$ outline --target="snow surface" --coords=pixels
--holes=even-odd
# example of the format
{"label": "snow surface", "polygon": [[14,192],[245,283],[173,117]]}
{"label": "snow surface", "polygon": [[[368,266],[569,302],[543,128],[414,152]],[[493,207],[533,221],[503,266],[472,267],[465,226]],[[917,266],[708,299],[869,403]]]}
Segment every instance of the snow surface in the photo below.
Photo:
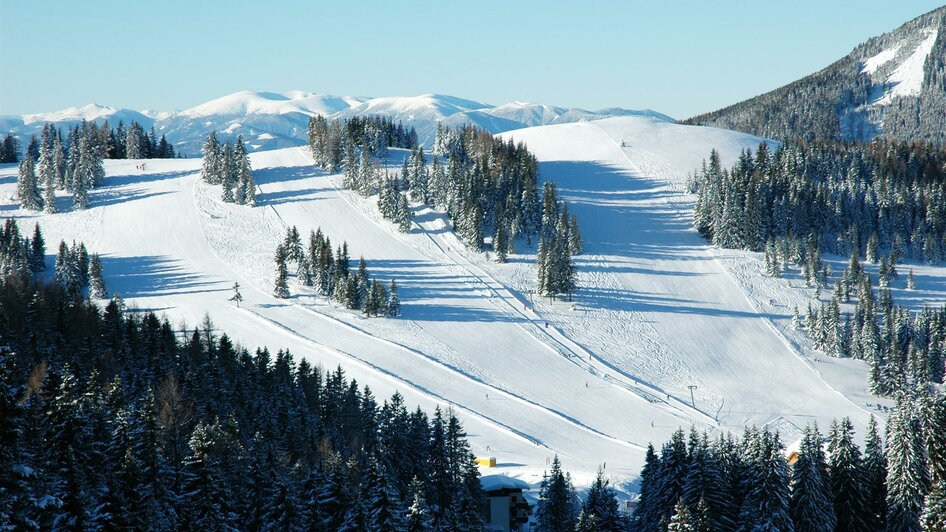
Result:
{"label": "snow surface", "polygon": [[485,475],[481,476],[480,481],[482,488],[486,491],[495,491],[503,489],[517,489],[526,490],[530,489],[529,484],[519,479],[500,474],[495,474],[491,475]]}
{"label": "snow surface", "polygon": [[[662,443],[676,427],[741,431],[746,422],[776,428],[791,441],[810,420],[825,428],[834,417],[850,416],[858,429],[867,426],[866,368],[850,360],[818,363],[800,333],[786,330],[791,303],[810,296],[791,282],[765,278],[757,255],[711,248],[690,228],[690,198],[681,192],[684,179],[716,147],[729,165],[742,149],[758,145],[758,137],[721,130],[677,125],[650,118],[624,117],[519,130],[506,135],[526,142],[540,160],[542,177],[555,180],[579,218],[587,253],[577,258],[581,289],[574,302],[552,302],[529,295],[535,286],[534,249],[523,242],[508,264],[499,265],[462,247],[442,213],[415,205],[412,233],[404,235],[377,213],[376,202],[340,189],[341,177],[315,170],[306,149],[293,148],[253,153],[251,159],[259,188],[257,209],[221,203],[219,189],[199,179],[200,160],[151,160],[143,173],[134,160],[106,161],[106,184],[91,193],[89,210],[69,213],[70,198],[60,196],[57,215],[21,212],[15,205],[15,165],[0,165],[0,210],[23,221],[28,232],[33,221],[42,223],[49,249],[48,266],[59,238],[83,240],[91,251],[102,254],[107,286],[140,308],[166,314],[175,323],[193,327],[208,312],[220,328],[248,347],[285,348],[329,369],[341,364],[349,375],[384,398],[398,389],[411,405],[452,407],[463,420],[475,454],[498,457],[498,467],[482,469],[536,483],[556,452],[579,485],[589,485],[601,463],[618,483],[633,480],[640,471],[647,442]],[[305,233],[320,226],[336,244],[347,239],[353,257],[365,255],[370,272],[381,280],[398,279],[404,308],[399,319],[365,319],[294,283],[290,300],[272,298],[273,250],[291,224]],[[228,301],[234,281],[241,283],[244,302],[240,309]],[[407,151],[391,150],[387,164],[398,168]],[[921,288],[930,277],[917,275]],[[691,405],[689,385],[697,385]]]}
{"label": "snow surface", "polygon": [[926,37],[921,41],[910,55],[900,63],[887,79],[886,83],[887,87],[882,98],[875,103],[881,105],[890,104],[896,97],[913,96],[917,95],[921,92],[924,75],[924,64],[931,51],[936,40],[938,31],[936,29],[926,30]]}
{"label": "snow surface", "polygon": [[93,121],[106,119],[114,121],[113,128],[121,118],[127,122],[134,120],[147,127],[152,123],[151,118],[143,113],[126,109],[118,109],[93,103],[80,107],[72,107],[57,111],[47,113],[27,114],[22,116],[22,120],[25,125],[37,124],[41,128],[46,122],[63,123],[76,123],[84,120]]}
{"label": "snow surface", "polygon": [[863,61],[862,73],[871,74],[877,71],[877,69],[894,59],[900,47],[898,46],[884,50],[873,56]]}
{"label": "snow surface", "polygon": [[345,98],[329,95],[323,95],[302,91],[291,91],[284,93],[242,91],[218,98],[179,112],[180,116],[193,118],[217,115],[225,116],[254,114],[277,115],[292,113],[301,113],[307,115],[330,115],[349,108],[354,101],[352,98]]}

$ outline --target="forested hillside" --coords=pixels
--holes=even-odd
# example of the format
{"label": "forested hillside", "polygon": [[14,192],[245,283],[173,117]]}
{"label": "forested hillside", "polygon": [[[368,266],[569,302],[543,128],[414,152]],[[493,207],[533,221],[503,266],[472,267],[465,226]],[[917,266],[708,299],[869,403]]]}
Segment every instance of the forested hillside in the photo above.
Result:
{"label": "forested hillside", "polygon": [[946,117],[942,112],[946,102],[946,8],[940,8],[910,21],[894,31],[871,39],[858,46],[848,55],[822,70],[782,87],[739,103],[685,120],[687,124],[712,126],[741,131],[779,140],[869,140],[879,136],[906,141],[920,140],[938,142],[946,141]]}
{"label": "forested hillside", "polygon": [[[120,296],[100,308],[85,297],[85,289],[58,272],[54,283],[41,282],[32,239],[3,239],[3,278],[0,282],[0,469],[0,529],[79,530],[111,529],[196,530],[401,530],[408,525],[456,530],[479,526],[482,497],[478,472],[460,423],[451,411],[412,411],[399,394],[381,401],[341,370],[318,367],[285,351],[235,345],[225,331],[217,329],[209,317],[192,329],[175,329],[166,318],[126,308]],[[15,223],[8,223],[6,232],[14,235]],[[70,270],[57,263],[57,272]]]}

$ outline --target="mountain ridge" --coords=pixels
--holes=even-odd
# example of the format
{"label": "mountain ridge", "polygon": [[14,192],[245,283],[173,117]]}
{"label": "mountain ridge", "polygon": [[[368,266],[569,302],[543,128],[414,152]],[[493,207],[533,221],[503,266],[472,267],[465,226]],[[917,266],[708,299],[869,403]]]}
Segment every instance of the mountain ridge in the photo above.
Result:
{"label": "mountain ridge", "polygon": [[850,53],[822,69],[791,83],[735,104],[684,120],[685,124],[715,126],[782,140],[869,140],[881,136],[907,141],[943,142],[946,138],[946,117],[942,111],[946,106],[946,5],[912,19],[891,31],[871,38],[856,46]]}
{"label": "mountain ridge", "polygon": [[413,96],[354,97],[323,94],[299,90],[277,92],[244,90],[209,100],[179,111],[162,112],[121,109],[95,104],[44,113],[0,116],[0,130],[20,136],[22,141],[35,134],[48,122],[67,128],[84,120],[107,121],[114,127],[119,120],[139,122],[146,129],[154,127],[157,135],[165,135],[175,146],[176,151],[187,156],[198,156],[206,135],[215,130],[225,140],[231,140],[241,133],[253,152],[304,145],[306,141],[308,119],[318,114],[333,119],[346,119],[358,116],[383,115],[416,128],[421,144],[431,145],[438,123],[454,126],[470,122],[494,134],[534,126],[592,120],[617,116],[645,116],[665,121],[674,121],[671,117],[655,111],[612,108],[595,111],[523,102],[515,102],[493,105],[450,95],[430,93]]}

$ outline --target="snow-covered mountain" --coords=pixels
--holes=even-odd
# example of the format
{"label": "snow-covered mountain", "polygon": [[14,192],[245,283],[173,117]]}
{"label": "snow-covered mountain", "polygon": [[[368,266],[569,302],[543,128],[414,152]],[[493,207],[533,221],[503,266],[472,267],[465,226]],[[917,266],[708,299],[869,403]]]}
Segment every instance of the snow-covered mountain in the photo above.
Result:
{"label": "snow-covered mountain", "polygon": [[[220,202],[220,189],[200,180],[200,160],[151,160],[144,171],[136,160],[106,160],[106,181],[91,192],[89,210],[71,211],[69,197],[60,193],[58,214],[27,213],[16,206],[16,165],[0,165],[0,210],[26,224],[41,223],[49,250],[61,239],[82,241],[103,258],[107,287],[122,294],[131,307],[164,311],[173,323],[198,323],[206,313],[238,343],[283,348],[326,369],[341,364],[348,376],[383,398],[398,390],[409,404],[450,407],[463,419],[474,453],[497,457],[496,471],[538,482],[552,455],[559,454],[580,485],[587,485],[603,461],[617,483],[635,478],[643,462],[647,443],[664,441],[674,429],[692,425],[715,436],[751,423],[778,431],[791,442],[811,420],[828,427],[832,418],[849,416],[861,430],[868,418],[867,366],[863,361],[825,357],[812,350],[804,332],[791,328],[791,307],[805,307],[814,290],[790,279],[766,277],[759,254],[713,248],[691,228],[692,197],[683,192],[686,176],[715,147],[726,166],[763,139],[721,129],[685,126],[650,117],[620,117],[508,131],[502,136],[525,142],[540,162],[541,175],[558,183],[561,196],[580,219],[585,251],[576,261],[581,289],[570,303],[535,297],[535,246],[520,242],[513,260],[501,265],[466,249],[443,214],[416,203],[411,231],[404,235],[378,213],[376,198],[363,198],[341,187],[342,176],[316,170],[307,151],[298,147],[252,153],[259,208]],[[293,280],[290,299],[273,298],[273,253],[290,225],[306,233],[318,227],[365,258],[377,279],[399,281],[403,315],[396,319],[369,319],[338,306]],[[922,279],[942,278],[941,267],[912,265],[924,286],[940,286]],[[442,103],[495,119],[512,121],[456,100]],[[398,169],[407,150],[392,149],[383,164]],[[242,307],[228,300],[234,281],[244,287]],[[941,289],[911,291],[913,295],[941,301]],[[429,112],[429,103],[415,102],[414,113]],[[897,282],[894,298],[903,300],[904,282]],[[840,272],[846,259],[839,257],[832,266]],[[409,102],[382,103],[408,110]]]}
{"label": "snow-covered mountain", "polygon": [[946,53],[946,5],[910,21],[893,31],[870,39],[856,47],[851,53],[820,71],[788,85],[726,108],[689,119],[687,123],[728,128],[780,139],[867,139],[883,136],[906,140],[924,140],[940,142],[946,140]]}
{"label": "snow-covered mountain", "polygon": [[645,116],[671,121],[671,117],[649,110],[639,111],[615,108],[593,111],[519,102],[495,106],[447,95],[429,94],[412,97],[381,97],[373,98],[337,96],[300,91],[291,91],[283,93],[242,91],[205,102],[182,111],[170,112],[137,111],[92,105],[49,113],[0,117],[0,132],[28,136],[37,132],[46,121],[62,125],[71,125],[82,120],[108,121],[114,126],[119,120],[140,122],[146,129],[154,125],[157,135],[165,134],[180,154],[198,156],[203,140],[210,131],[219,131],[225,140],[242,134],[254,151],[298,146],[305,143],[308,119],[315,114],[342,119],[356,116],[383,115],[416,127],[421,143],[430,145],[438,123],[453,125],[472,123],[494,133],[535,126],[592,120],[617,116]]}

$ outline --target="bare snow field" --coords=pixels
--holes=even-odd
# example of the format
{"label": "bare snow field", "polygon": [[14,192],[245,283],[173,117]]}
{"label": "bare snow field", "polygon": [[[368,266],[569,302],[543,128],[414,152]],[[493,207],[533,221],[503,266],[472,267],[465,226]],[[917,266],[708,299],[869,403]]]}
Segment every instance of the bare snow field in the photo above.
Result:
{"label": "bare snow field", "polygon": [[[741,150],[761,142],[754,136],[634,116],[522,129],[502,134],[525,142],[541,161],[541,177],[554,180],[580,221],[586,253],[576,258],[580,290],[573,302],[553,302],[530,295],[535,285],[534,250],[521,241],[509,263],[500,265],[462,247],[443,214],[415,205],[412,233],[403,234],[378,214],[375,201],[340,188],[341,177],[316,170],[305,147],[252,153],[251,159],[258,186],[256,209],[220,202],[220,189],[200,180],[200,159],[149,160],[142,172],[135,160],[106,161],[106,183],[90,193],[90,209],[71,213],[71,197],[59,197],[59,214],[45,215],[19,210],[15,198],[16,166],[0,165],[0,211],[21,220],[24,232],[40,221],[47,243],[47,266],[51,268],[59,239],[80,240],[102,256],[107,287],[138,308],[167,315],[173,324],[194,328],[207,312],[218,328],[249,348],[287,349],[331,370],[338,365],[382,399],[398,389],[409,404],[454,409],[464,422],[476,454],[497,457],[497,471],[537,483],[551,456],[557,452],[579,485],[587,485],[602,462],[617,482],[632,481],[640,470],[648,441],[659,445],[678,427],[740,432],[746,423],[776,427],[789,442],[812,420],[825,430],[833,417],[848,416],[863,431],[874,400],[866,391],[866,365],[858,361],[830,359],[812,351],[804,334],[789,327],[794,305],[803,311],[812,293],[797,277],[765,278],[759,255],[713,248],[698,236],[690,222],[691,198],[682,191],[685,178],[716,147],[729,166]],[[338,306],[295,282],[290,300],[272,298],[275,247],[292,224],[304,235],[320,226],[336,246],[346,239],[353,259],[363,255],[374,277],[399,281],[403,315],[397,319],[367,318]],[[941,269],[915,265],[919,291],[894,294],[899,302],[939,302],[945,289]],[[244,301],[240,308],[228,301],[234,281],[241,284]],[[406,152],[392,149],[387,164],[397,169]]]}

